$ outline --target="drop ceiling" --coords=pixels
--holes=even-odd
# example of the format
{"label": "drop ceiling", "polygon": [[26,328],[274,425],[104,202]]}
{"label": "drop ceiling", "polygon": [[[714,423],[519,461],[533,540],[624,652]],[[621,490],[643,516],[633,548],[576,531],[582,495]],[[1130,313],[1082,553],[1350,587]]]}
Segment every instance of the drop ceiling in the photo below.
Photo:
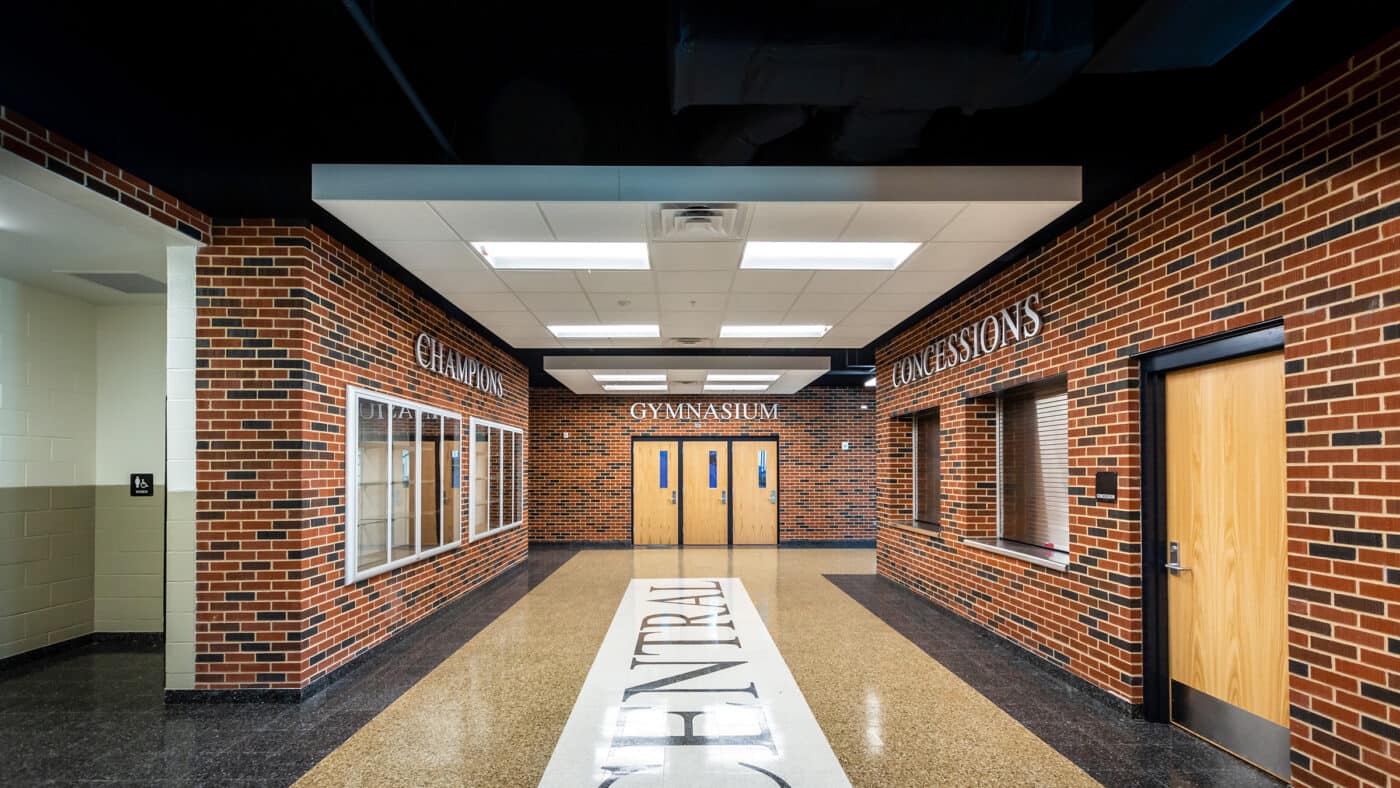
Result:
{"label": "drop ceiling", "polygon": [[[861,348],[1064,213],[1080,201],[1079,167],[578,167],[374,165],[318,165],[313,168],[313,199],[516,349],[583,348]],[[650,270],[494,270],[469,244],[490,241],[646,242]],[[745,241],[904,242],[920,245],[896,270],[741,270]],[[733,204],[717,240],[675,240],[667,210],[677,204]],[[558,339],[547,325],[658,324],[660,337],[638,339]],[[808,339],[721,339],[721,325],[831,325],[824,337]]]}
{"label": "drop ceiling", "polygon": [[728,396],[790,395],[799,391],[830,370],[829,358],[823,357],[773,356],[692,356],[658,355],[651,356],[590,355],[586,356],[544,356],[543,370],[576,394],[643,397],[673,394],[706,394]]}

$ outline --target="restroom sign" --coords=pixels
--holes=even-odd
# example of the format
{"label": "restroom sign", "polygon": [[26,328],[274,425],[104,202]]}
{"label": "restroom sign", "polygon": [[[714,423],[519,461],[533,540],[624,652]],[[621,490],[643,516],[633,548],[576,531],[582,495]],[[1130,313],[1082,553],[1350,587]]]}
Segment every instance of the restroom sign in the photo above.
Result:
{"label": "restroom sign", "polygon": [[154,495],[154,473],[134,473],[130,475],[130,489],[129,493],[131,497],[150,497]]}

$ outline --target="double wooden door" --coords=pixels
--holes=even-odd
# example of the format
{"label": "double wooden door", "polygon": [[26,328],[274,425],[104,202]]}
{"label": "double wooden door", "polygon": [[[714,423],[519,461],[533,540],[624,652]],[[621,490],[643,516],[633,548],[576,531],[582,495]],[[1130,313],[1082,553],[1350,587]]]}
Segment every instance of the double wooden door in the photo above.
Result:
{"label": "double wooden door", "polygon": [[639,440],[633,442],[633,532],[635,545],[676,545],[777,544],[778,493],[777,443],[771,440],[704,439],[700,440]]}
{"label": "double wooden door", "polygon": [[1285,487],[1284,364],[1281,353],[1269,353],[1172,371],[1166,375],[1166,431],[1167,591],[1169,614],[1170,714],[1173,722],[1282,777],[1288,776],[1289,738]]}

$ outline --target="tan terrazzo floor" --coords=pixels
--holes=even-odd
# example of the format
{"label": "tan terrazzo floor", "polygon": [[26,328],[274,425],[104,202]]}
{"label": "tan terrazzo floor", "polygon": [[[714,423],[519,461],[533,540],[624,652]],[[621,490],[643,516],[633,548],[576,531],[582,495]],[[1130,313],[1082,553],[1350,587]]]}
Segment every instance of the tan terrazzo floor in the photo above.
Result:
{"label": "tan terrazzo floor", "polygon": [[1096,785],[1085,773],[825,579],[823,573],[873,573],[873,550],[721,549],[586,551],[575,556],[301,778],[297,786],[386,785],[535,786],[548,761],[630,577],[731,576],[740,577],[852,783],[857,786]]}

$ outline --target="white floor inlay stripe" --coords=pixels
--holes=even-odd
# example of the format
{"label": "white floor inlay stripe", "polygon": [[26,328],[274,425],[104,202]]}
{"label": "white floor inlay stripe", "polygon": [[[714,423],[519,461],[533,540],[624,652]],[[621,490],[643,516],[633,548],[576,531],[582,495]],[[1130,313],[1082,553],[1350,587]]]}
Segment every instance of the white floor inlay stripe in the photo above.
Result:
{"label": "white floor inlay stripe", "polygon": [[541,786],[722,786],[733,788],[752,786],[847,786],[851,785],[739,578],[632,579],[595,659],[543,776]]}

